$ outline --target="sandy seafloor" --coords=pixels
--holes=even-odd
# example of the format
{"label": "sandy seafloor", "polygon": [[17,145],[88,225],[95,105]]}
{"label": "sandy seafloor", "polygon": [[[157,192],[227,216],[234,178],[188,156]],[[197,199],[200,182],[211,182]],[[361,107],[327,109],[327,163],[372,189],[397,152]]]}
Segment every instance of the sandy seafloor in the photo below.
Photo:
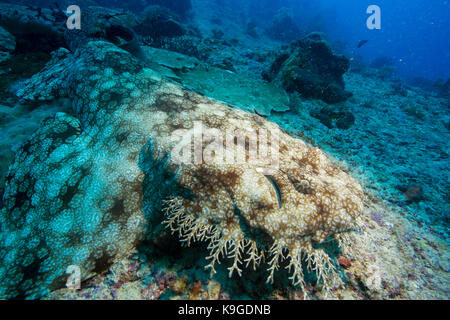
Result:
{"label": "sandy seafloor", "polygon": [[[374,69],[362,73],[348,72],[345,77],[346,89],[354,94],[349,100],[333,107],[353,113],[356,123],[345,131],[337,128],[330,129],[309,114],[328,105],[320,101],[291,97],[291,111],[273,114],[268,119],[277,123],[287,132],[321,148],[362,184],[366,195],[363,217],[366,229],[350,234],[351,243],[346,250],[338,253],[343,285],[334,289],[327,297],[312,283],[307,281],[307,291],[311,299],[448,299],[450,295],[450,263],[448,226],[450,189],[449,180],[449,101],[418,88],[408,87],[400,92],[397,88],[397,81],[380,79]],[[264,283],[265,273],[245,269],[243,278],[227,279],[226,262],[222,264],[217,274],[211,279],[205,268],[207,252],[201,244],[185,250],[176,244],[171,257],[159,251],[132,253],[129,258],[115,265],[107,272],[83,283],[81,290],[62,289],[47,295],[46,299],[304,299],[303,294],[296,288],[286,284],[281,274],[279,285],[269,286]],[[57,101],[31,109],[18,105],[12,108],[0,105],[1,121],[0,125],[1,163],[2,176],[17,147],[32,134],[42,119],[59,111],[67,110],[67,101]],[[264,52],[277,47],[277,43],[266,43],[264,48],[239,34],[239,28],[224,19],[227,28],[239,41],[234,47],[217,45],[213,50],[218,61],[227,56],[233,57],[237,77],[241,72],[256,78],[265,66],[250,58],[249,52]],[[198,11],[199,22],[204,17],[203,29],[208,31],[209,12],[206,6],[205,12]],[[408,187],[421,188],[420,199],[416,199],[405,191]]]}

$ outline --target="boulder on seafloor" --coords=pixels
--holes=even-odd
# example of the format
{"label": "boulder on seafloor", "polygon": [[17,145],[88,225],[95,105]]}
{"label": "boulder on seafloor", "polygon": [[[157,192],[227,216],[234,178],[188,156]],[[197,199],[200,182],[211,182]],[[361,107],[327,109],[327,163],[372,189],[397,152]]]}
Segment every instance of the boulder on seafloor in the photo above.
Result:
{"label": "boulder on seafloor", "polygon": [[289,92],[299,92],[303,97],[319,99],[331,104],[344,101],[353,95],[345,89],[345,84],[343,78],[344,73],[348,71],[350,64],[349,59],[343,55],[335,54],[322,33],[312,33],[301,40],[292,43],[282,52],[276,56],[272,65],[269,70],[263,73],[263,77],[267,80],[279,85]]}
{"label": "boulder on seafloor", "polygon": [[319,110],[313,110],[310,112],[311,116],[319,120],[319,121],[330,129],[332,129],[336,127],[340,129],[345,130],[349,129],[355,122],[355,117],[351,112],[347,111],[343,111],[335,110],[329,107],[324,107]]}
{"label": "boulder on seafloor", "polygon": [[173,13],[168,9],[157,5],[153,5],[146,8],[143,14],[145,18],[144,18],[143,22],[134,28],[137,33],[144,37],[150,37],[154,41],[158,42],[160,39],[167,38],[179,37],[184,35],[186,31],[182,24],[179,22],[179,18]]}

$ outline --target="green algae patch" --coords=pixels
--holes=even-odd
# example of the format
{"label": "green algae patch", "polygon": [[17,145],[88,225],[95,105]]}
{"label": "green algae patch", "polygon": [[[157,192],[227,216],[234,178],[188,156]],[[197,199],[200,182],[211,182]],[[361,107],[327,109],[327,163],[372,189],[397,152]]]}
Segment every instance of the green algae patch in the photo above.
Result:
{"label": "green algae patch", "polygon": [[198,93],[229,104],[250,112],[256,112],[261,115],[269,116],[272,110],[279,112],[289,111],[289,98],[286,92],[282,89],[271,84],[255,80],[243,74],[234,73],[230,71],[206,65],[195,58],[178,53],[166,50],[148,47],[144,47],[151,68],[167,78],[177,81],[187,88]]}

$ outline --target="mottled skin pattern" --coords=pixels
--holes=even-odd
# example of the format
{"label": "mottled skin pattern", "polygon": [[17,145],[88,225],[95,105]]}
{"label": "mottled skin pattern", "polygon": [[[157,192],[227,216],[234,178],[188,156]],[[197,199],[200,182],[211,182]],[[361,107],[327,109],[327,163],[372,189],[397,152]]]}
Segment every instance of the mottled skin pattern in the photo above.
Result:
{"label": "mottled skin pattern", "polygon": [[[195,94],[162,79],[127,52],[107,42],[91,41],[80,46],[73,54],[63,50],[56,54],[46,69],[29,80],[18,94],[24,98],[40,100],[41,85],[48,84],[57,95],[65,94],[73,99],[73,115],[59,113],[46,121],[18,153],[8,173],[4,197],[5,206],[0,217],[0,242],[4,245],[0,250],[0,297],[23,297],[36,298],[65,285],[67,266],[80,266],[83,280],[106,269],[109,265],[129,255],[140,241],[153,230],[148,222],[156,215],[162,217],[161,201],[168,198],[166,224],[185,241],[210,239],[212,269],[221,255],[227,253],[234,261],[229,271],[241,273],[241,262],[257,264],[263,259],[262,249],[270,250],[270,281],[285,249],[289,249],[294,282],[302,284],[301,258],[306,258],[310,267],[323,279],[332,268],[327,255],[320,249],[314,249],[311,244],[355,228],[358,216],[362,209],[362,189],[358,183],[328,161],[321,151],[283,133],[278,126],[259,117]],[[268,130],[280,137],[280,163],[278,168],[263,168],[259,165],[175,164],[171,152],[178,142],[172,135],[182,128],[185,135],[192,132],[197,120],[206,128],[216,128],[223,132],[228,129]],[[236,147],[243,153],[248,148],[245,144]],[[55,73],[61,76],[56,82]]]}

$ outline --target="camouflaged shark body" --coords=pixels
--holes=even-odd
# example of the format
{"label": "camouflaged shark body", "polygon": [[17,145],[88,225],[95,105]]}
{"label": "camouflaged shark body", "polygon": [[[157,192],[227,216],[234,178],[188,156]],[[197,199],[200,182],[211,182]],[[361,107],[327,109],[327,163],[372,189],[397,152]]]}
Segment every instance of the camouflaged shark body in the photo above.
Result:
{"label": "camouflaged shark body", "polygon": [[[287,249],[294,282],[303,285],[302,262],[305,258],[322,279],[334,268],[323,250],[312,247],[312,241],[320,242],[355,228],[362,208],[362,189],[358,183],[330,162],[321,151],[283,133],[278,126],[259,117],[196,94],[163,79],[131,54],[107,41],[85,41],[72,52],[60,48],[44,69],[24,84],[18,95],[24,99],[45,100],[65,95],[72,99],[73,115],[59,113],[43,122],[40,129],[22,146],[9,170],[6,180],[3,209],[0,218],[0,296],[37,298],[66,284],[68,266],[80,267],[82,280],[105,270],[113,263],[128,256],[144,238],[152,233],[155,226],[150,223],[155,215],[163,218],[162,201],[167,200],[165,223],[185,241],[206,240],[210,242],[212,271],[221,254],[229,256],[234,261],[229,271],[241,273],[243,263],[258,265],[262,261],[264,249],[269,252],[270,279]],[[195,130],[196,122],[220,132],[237,129],[269,131],[279,137],[279,160],[277,169],[254,165],[202,163],[178,164],[171,153],[180,141],[173,136],[190,135]],[[255,233],[262,232],[269,243],[262,244]],[[245,153],[249,147],[244,143],[236,149]]]}

